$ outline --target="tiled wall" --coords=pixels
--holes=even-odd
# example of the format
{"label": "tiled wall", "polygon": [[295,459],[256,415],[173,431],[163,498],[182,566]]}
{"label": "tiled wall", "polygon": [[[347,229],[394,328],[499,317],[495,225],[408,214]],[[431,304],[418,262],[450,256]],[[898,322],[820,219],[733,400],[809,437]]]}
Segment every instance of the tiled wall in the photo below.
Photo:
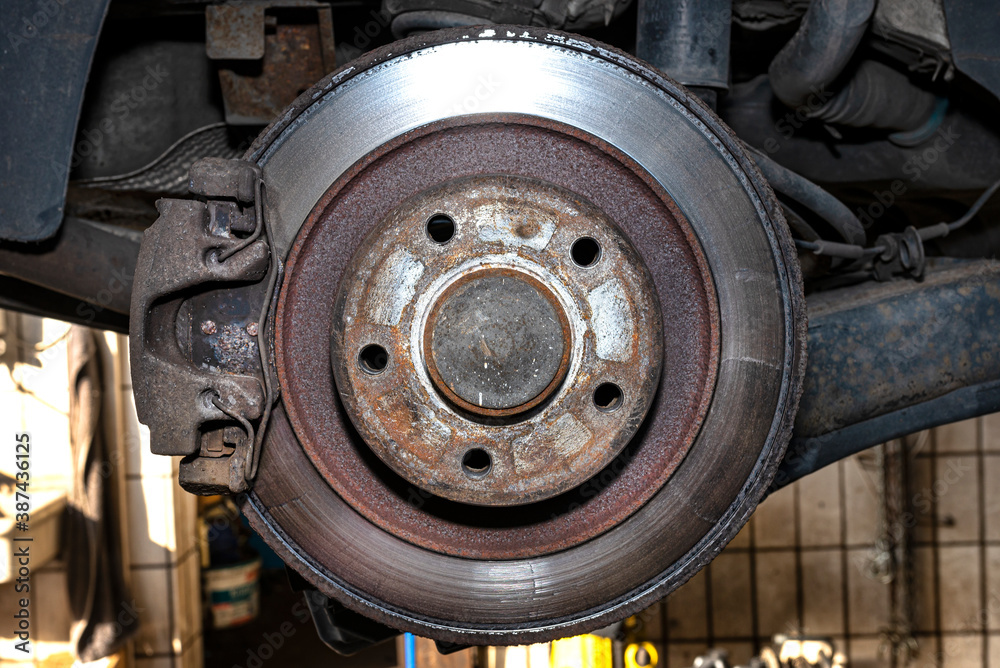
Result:
{"label": "tiled wall", "polygon": [[[643,635],[666,647],[663,664],[672,668],[687,666],[710,646],[728,649],[732,662],[744,662],[776,633],[803,633],[830,637],[855,667],[891,665],[879,648],[890,621],[890,587],[873,576],[872,565],[879,528],[878,508],[880,469],[871,450],[820,471],[774,494],[761,505],[747,526],[716,560],[668,599],[643,614]],[[915,629],[918,653],[908,665],[923,668],[1000,667],[1000,418],[999,414],[935,429],[909,445],[911,478],[908,492],[913,512]]]}
{"label": "tiled wall", "polygon": [[141,627],[134,643],[135,668],[200,668],[203,664],[201,612],[200,567],[196,522],[197,497],[181,490],[177,482],[177,458],[157,456],[150,453],[148,429],[137,422],[127,363],[127,338],[120,337],[122,367],[121,386],[125,407],[123,418],[127,531],[131,581],[137,604],[145,610],[140,614]]}
{"label": "tiled wall", "polygon": [[[101,341],[110,353],[104,373],[111,383],[105,389],[116,397],[111,405],[119,442],[114,445],[107,470],[123,491],[120,502],[127,576],[138,611],[140,629],[125,656],[125,664],[137,668],[198,668],[202,667],[200,571],[197,546],[196,497],[182,491],[176,483],[176,464],[168,457],[155,457],[149,452],[147,431],[138,424],[134,411],[128,365],[127,338],[107,333]],[[33,493],[49,488],[67,489],[70,474],[68,365],[65,338],[69,325],[57,321],[0,311],[0,422],[10,443],[15,431],[30,431],[34,448],[31,466]],[[0,665],[34,665],[30,661],[69,657],[71,628],[64,561],[55,560],[32,570],[33,654],[15,653],[10,624],[0,625]],[[11,619],[17,600],[12,583],[0,584],[0,619]],[[0,459],[0,471],[12,476],[15,471],[12,449],[1,449],[10,455]],[[133,608],[130,601],[122,603],[122,613]]]}

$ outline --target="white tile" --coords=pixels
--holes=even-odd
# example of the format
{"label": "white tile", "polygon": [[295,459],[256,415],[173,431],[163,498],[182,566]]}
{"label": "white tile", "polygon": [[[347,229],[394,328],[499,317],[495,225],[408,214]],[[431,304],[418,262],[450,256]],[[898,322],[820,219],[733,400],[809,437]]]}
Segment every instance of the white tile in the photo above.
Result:
{"label": "white tile", "polygon": [[123,446],[127,473],[131,475],[140,475],[146,477],[160,476],[167,477],[172,475],[172,457],[153,454],[150,448],[148,427],[138,422],[134,405],[134,397],[131,391],[126,390],[122,393],[124,406],[123,418],[124,428],[124,442]]}
{"label": "white tile", "polygon": [[32,397],[25,397],[23,426],[31,434],[31,460],[32,484],[35,489],[50,488],[63,488],[72,474],[72,464],[68,416],[55,410],[36,398]]}
{"label": "white tile", "polygon": [[979,628],[982,619],[980,597],[981,588],[979,549],[975,547],[941,546],[938,550],[938,583],[940,599],[941,631],[968,632]]}
{"label": "white tile", "polygon": [[133,565],[165,565],[175,550],[175,533],[173,512],[172,481],[164,478],[126,480],[126,501],[128,518],[128,541]]}
{"label": "white tile", "polygon": [[667,598],[668,634],[669,639],[701,639],[707,637],[706,576],[706,569],[702,569],[690,580]]}
{"label": "white tile", "polygon": [[175,618],[174,626],[177,630],[176,635],[183,642],[196,635],[200,635],[202,630],[200,573],[199,554],[190,551],[187,556],[175,567],[172,593],[174,598],[173,607]]}
{"label": "white tile", "polygon": [[[24,653],[16,649],[13,635],[15,615],[20,611],[19,601],[21,597],[14,589],[12,583],[6,583],[0,586],[0,618],[4,624],[0,629],[0,665],[5,666],[13,662],[33,659],[37,650],[36,643],[28,644],[29,653]],[[29,606],[29,621],[36,611]],[[34,600],[31,605],[37,605]]]}
{"label": "white tile", "polygon": [[120,334],[118,335],[113,335],[115,344],[119,353],[119,372],[121,385],[125,388],[131,388],[131,380],[129,342],[128,335]]}
{"label": "white tile", "polygon": [[876,537],[878,512],[876,476],[878,472],[875,466],[874,458],[869,451],[854,456],[845,461],[843,471],[844,476],[846,516],[845,520],[847,532],[846,540],[849,545],[860,545],[873,544]]}
{"label": "white tile", "polygon": [[858,549],[848,551],[848,597],[850,634],[876,634],[889,624],[889,588],[871,575],[866,567],[872,556],[870,550]]}
{"label": "white tile", "polygon": [[663,626],[661,616],[665,603],[661,601],[635,615],[634,618],[637,622],[637,627],[635,631],[636,636],[645,640],[658,641],[662,640],[662,628]]}
{"label": "white tile", "polygon": [[723,552],[709,565],[711,582],[713,625],[715,635],[719,637],[740,638],[752,638],[750,555],[745,552]]}
{"label": "white tile", "polygon": [[996,635],[987,636],[988,652],[988,665],[992,668],[1000,667],[1000,636]]}
{"label": "white tile", "polygon": [[734,666],[743,666],[747,665],[752,657],[755,656],[753,644],[748,642],[728,642],[726,643],[720,643],[721,647],[727,651],[729,659],[729,665]]}
{"label": "white tile", "polygon": [[1000,413],[994,413],[981,418],[981,423],[983,443],[983,449],[987,451],[1000,451]]}
{"label": "white tile", "polygon": [[963,634],[961,635],[944,635],[941,640],[942,648],[942,668],[983,668],[983,638],[977,635]]}
{"label": "white tile", "polygon": [[1000,456],[986,456],[982,458],[984,487],[985,539],[989,541],[1000,541]]}
{"label": "white tile", "polygon": [[708,651],[708,647],[702,643],[680,642],[670,642],[667,647],[667,660],[666,665],[684,667],[693,665],[696,658],[703,655]]}
{"label": "white tile", "polygon": [[760,547],[789,547],[794,546],[796,538],[795,527],[795,498],[796,486],[802,483],[796,482],[780,490],[766,498],[758,507],[755,512],[753,525],[755,546]]}
{"label": "white tile", "polygon": [[[5,391],[0,393],[0,425],[4,426],[11,439],[16,432],[26,431],[23,419],[24,415],[24,406],[25,396],[16,391]],[[13,477],[17,470],[14,457],[1,457],[0,462],[0,472]],[[7,367],[0,366],[0,372]]]}
{"label": "white tile", "polygon": [[756,566],[757,594],[756,598],[758,623],[757,630],[760,635],[771,636],[777,633],[797,632],[800,628],[797,606],[797,575],[795,553],[790,551],[758,552],[756,556]]}
{"label": "white tile", "polygon": [[[68,365],[65,339],[43,350],[35,352],[22,350],[22,358],[28,363],[16,365],[13,376],[14,380],[27,391],[43,399],[57,411],[64,414],[68,414],[69,406]],[[30,328],[40,327],[40,331],[21,343],[30,346],[47,346],[56,341],[67,332],[70,325],[58,321],[37,319],[30,316],[22,316],[22,328],[27,327],[29,322],[34,321]],[[37,342],[35,336],[41,337]]]}
{"label": "white tile", "polygon": [[[7,338],[0,336],[0,396],[7,392],[18,392],[17,387],[14,379],[12,375],[14,360],[13,349]],[[0,320],[5,316],[0,311]]]}
{"label": "white tile", "polygon": [[175,478],[171,477],[174,508],[176,539],[176,548],[177,558],[183,558],[194,550],[198,540],[199,528],[197,518],[197,496],[183,490]]}
{"label": "white tile", "polygon": [[132,585],[135,599],[139,609],[140,627],[134,643],[137,658],[157,654],[168,654],[174,652],[174,635],[171,627],[170,608],[170,588],[176,584],[171,582],[167,568],[142,568],[132,570]]}
{"label": "white tile", "polygon": [[841,541],[840,467],[832,464],[802,479],[799,498],[801,527],[801,544],[805,546],[830,546],[839,545]]}
{"label": "white tile", "polygon": [[[862,638],[851,640],[848,661],[849,668],[885,668],[889,665],[886,660],[885,656],[880,652],[880,641],[876,639]],[[926,668],[937,668],[935,664],[929,663]],[[920,668],[924,668],[924,663],[919,663]]]}
{"label": "white tile", "polygon": [[978,541],[980,532],[978,456],[973,455],[949,455],[937,457],[934,483],[932,487],[936,500],[937,538],[940,543]]}
{"label": "white tile", "polygon": [[939,455],[956,452],[973,452],[978,450],[978,418],[967,420],[934,428],[935,446],[936,451]]}
{"label": "white tile", "polygon": [[841,550],[827,550],[805,551],[801,552],[803,592],[803,633],[815,635],[839,635],[844,633],[842,584],[843,580]]}

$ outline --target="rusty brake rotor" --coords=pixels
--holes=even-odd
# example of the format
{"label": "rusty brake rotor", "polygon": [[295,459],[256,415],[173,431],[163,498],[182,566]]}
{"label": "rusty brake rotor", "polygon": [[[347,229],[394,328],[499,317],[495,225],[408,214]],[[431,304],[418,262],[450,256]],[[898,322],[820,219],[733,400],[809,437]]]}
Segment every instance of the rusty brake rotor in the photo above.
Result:
{"label": "rusty brake rotor", "polygon": [[275,313],[274,356],[282,393],[266,434],[256,486],[243,505],[254,526],[293,567],[325,593],[382,622],[440,640],[472,643],[535,642],[593,629],[638,610],[677,587],[709,560],[742,526],[764,491],[787,442],[802,375],[804,310],[793,249],[772,193],[730,131],[691,95],[637,60],[582,38],[517,26],[432,33],[375,51],[320,82],[260,137],[247,156],[263,169],[274,245],[288,259]]}

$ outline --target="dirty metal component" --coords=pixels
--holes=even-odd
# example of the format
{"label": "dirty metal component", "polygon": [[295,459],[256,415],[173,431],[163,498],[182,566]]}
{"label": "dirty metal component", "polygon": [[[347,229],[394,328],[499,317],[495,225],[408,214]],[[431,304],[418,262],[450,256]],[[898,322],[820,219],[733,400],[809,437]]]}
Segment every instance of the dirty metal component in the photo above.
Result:
{"label": "dirty metal component", "polygon": [[[258,479],[242,505],[254,525],[287,562],[323,593],[385,624],[456,643],[532,642],[605,626],[667,593],[703,566],[742,525],[766,487],[790,429],[803,362],[804,321],[795,254],[773,195],[738,141],[690,94],[630,57],[581,38],[519,27],[495,26],[442,32],[375,50],[305,94],[260,137],[246,157],[261,166],[270,193],[267,218],[279,253],[291,251],[276,313],[274,351],[283,396],[270,420]],[[648,270],[664,315],[662,379],[649,412],[621,453],[591,479],[553,498],[515,506],[475,506],[432,495],[393,472],[354,429],[335,389],[330,345],[334,300],[347,264],[370,232],[407,199],[463,178],[498,174],[543,181],[590,203],[620,229]],[[461,102],[479,87],[477,115],[464,113]],[[631,114],[620,114],[620,101],[629,100]],[[538,406],[551,406],[559,391]]]}
{"label": "dirty metal component", "polygon": [[435,301],[424,329],[424,364],[435,388],[459,408],[478,415],[503,417],[521,414],[547,400],[561,384],[568,370],[572,346],[570,325],[558,298],[531,274],[513,269],[495,267],[484,271],[473,271],[457,277]]}
{"label": "dirty metal component", "polygon": [[47,318],[53,318],[76,324],[127,334],[128,330],[128,316],[105,309],[92,308],[89,303],[81,304],[80,300],[23,281],[0,276],[0,308]]}
{"label": "dirty metal component", "polygon": [[925,269],[926,261],[923,241],[918,230],[909,225],[902,233],[893,233],[879,236],[875,243],[875,247],[883,247],[883,251],[873,258],[873,272],[876,280],[883,281],[891,280],[893,276],[900,275],[919,280],[923,275]]}
{"label": "dirty metal component", "polygon": [[929,268],[923,282],[904,280],[845,288],[809,297],[809,365],[793,440],[774,484],[780,487],[828,464],[872,446],[923,429],[1000,410],[1000,306],[1000,262],[987,260],[966,262],[946,261]]}
{"label": "dirty metal component", "polygon": [[728,90],[730,75],[729,68],[730,38],[733,3],[729,0],[637,0],[636,55],[699,94],[714,108],[717,92]]}
{"label": "dirty metal component", "polygon": [[[524,117],[448,121],[431,125],[392,144],[366,160],[367,167],[351,177],[349,189],[333,188],[309,218],[313,229],[295,245],[278,310],[276,357],[288,412],[297,416],[296,430],[315,466],[334,489],[360,512],[387,531],[421,545],[451,554],[490,559],[531,556],[575,545],[614,526],[651,498],[680,463],[697,433],[717,373],[718,317],[711,294],[714,290],[705,260],[689,226],[665,192],[644,180],[642,169],[603,143],[563,125]],[[469,522],[467,505],[448,503],[402,478],[371,469],[370,446],[356,441],[351,424],[342,423],[328,358],[316,355],[328,346],[334,303],[327,295],[334,294],[355,247],[346,245],[342,220],[354,220],[352,229],[368,230],[378,225],[403,202],[463,174],[519,174],[522,178],[549,181],[592,203],[629,236],[653,278],[662,313],[671,314],[670,327],[663,330],[664,370],[662,385],[672,391],[658,393],[649,412],[657,417],[650,427],[658,438],[635,441],[592,479],[547,502],[518,506],[516,523],[507,508],[476,507],[477,521]],[[475,151],[481,145],[511,146],[502,156]],[[617,479],[629,462],[632,475],[628,480]],[[419,402],[412,411],[418,415],[428,410]],[[589,394],[579,397],[588,409],[592,404]],[[600,491],[600,504],[587,502]],[[382,399],[391,403],[395,391]],[[436,158],[445,152],[449,161]]]}
{"label": "dirty metal component", "polygon": [[[181,464],[181,484],[199,493],[243,492],[254,476],[259,448],[258,437],[266,422],[272,397],[268,366],[259,342],[246,332],[247,320],[257,321],[267,305],[277,270],[264,231],[260,205],[262,198],[258,167],[243,162],[212,159],[192,166],[192,190],[209,201],[159,200],[160,218],[146,232],[139,255],[133,295],[130,350],[138,417],[151,428],[151,448],[154,453],[187,456]],[[235,233],[232,211],[256,221],[249,236]],[[221,462],[202,463],[198,455]],[[270,274],[271,282],[261,281]]]}
{"label": "dirty metal component", "polygon": [[265,56],[265,10],[268,6],[263,3],[254,2],[245,4],[233,4],[211,5],[206,8],[206,53],[211,60],[259,60]]}
{"label": "dirty metal component", "polygon": [[206,11],[207,47],[208,58],[220,61],[219,74],[227,123],[234,125],[266,125],[303,91],[335,67],[332,9],[329,4],[307,0],[253,0],[247,3],[235,3],[209,6]]}
{"label": "dirty metal component", "polygon": [[[345,410],[370,447],[397,473],[427,493],[474,505],[526,504],[551,497],[580,485],[607,466],[636,432],[650,406],[659,379],[663,346],[660,305],[652,277],[626,235],[599,209],[571,191],[533,179],[505,175],[461,178],[421,192],[390,211],[358,248],[344,271],[332,317],[331,365]],[[363,356],[374,345],[388,357],[373,369]],[[441,218],[450,222],[449,236],[436,239],[433,224]],[[292,271],[288,283],[327,280]],[[295,363],[281,365],[289,375],[303,368]],[[605,384],[618,390],[605,398],[599,390]],[[294,339],[280,349],[294,351]],[[308,259],[294,253],[296,263]],[[399,154],[383,157],[388,164]]]}
{"label": "dirty metal component", "polygon": [[85,321],[93,321],[100,312],[107,311],[128,314],[133,280],[141,235],[137,232],[78,218],[67,218],[56,236],[41,243],[23,244],[8,242],[0,242],[0,275],[20,279],[79,300],[73,310],[75,315]]}

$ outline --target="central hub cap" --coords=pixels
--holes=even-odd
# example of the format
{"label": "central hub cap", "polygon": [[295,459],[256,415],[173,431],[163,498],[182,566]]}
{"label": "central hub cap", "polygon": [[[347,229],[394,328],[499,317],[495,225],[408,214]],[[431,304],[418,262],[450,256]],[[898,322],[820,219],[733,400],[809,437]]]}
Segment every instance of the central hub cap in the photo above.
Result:
{"label": "central hub cap", "polygon": [[457,406],[475,414],[494,416],[512,415],[534,408],[552,394],[565,376],[569,366],[571,347],[570,324],[558,298],[538,280],[523,272],[495,269],[476,272],[452,284],[433,305],[425,335],[425,356],[429,373],[437,388]]}
{"label": "central hub cap", "polygon": [[602,211],[566,190],[536,180],[502,175],[461,178],[424,192],[400,204],[361,242],[338,288],[331,326],[331,362],[344,409],[369,447],[400,476],[426,492],[468,504],[506,506],[543,500],[580,485],[609,464],[636,432],[653,399],[662,366],[662,325],[659,302],[651,277],[627,237]]}

